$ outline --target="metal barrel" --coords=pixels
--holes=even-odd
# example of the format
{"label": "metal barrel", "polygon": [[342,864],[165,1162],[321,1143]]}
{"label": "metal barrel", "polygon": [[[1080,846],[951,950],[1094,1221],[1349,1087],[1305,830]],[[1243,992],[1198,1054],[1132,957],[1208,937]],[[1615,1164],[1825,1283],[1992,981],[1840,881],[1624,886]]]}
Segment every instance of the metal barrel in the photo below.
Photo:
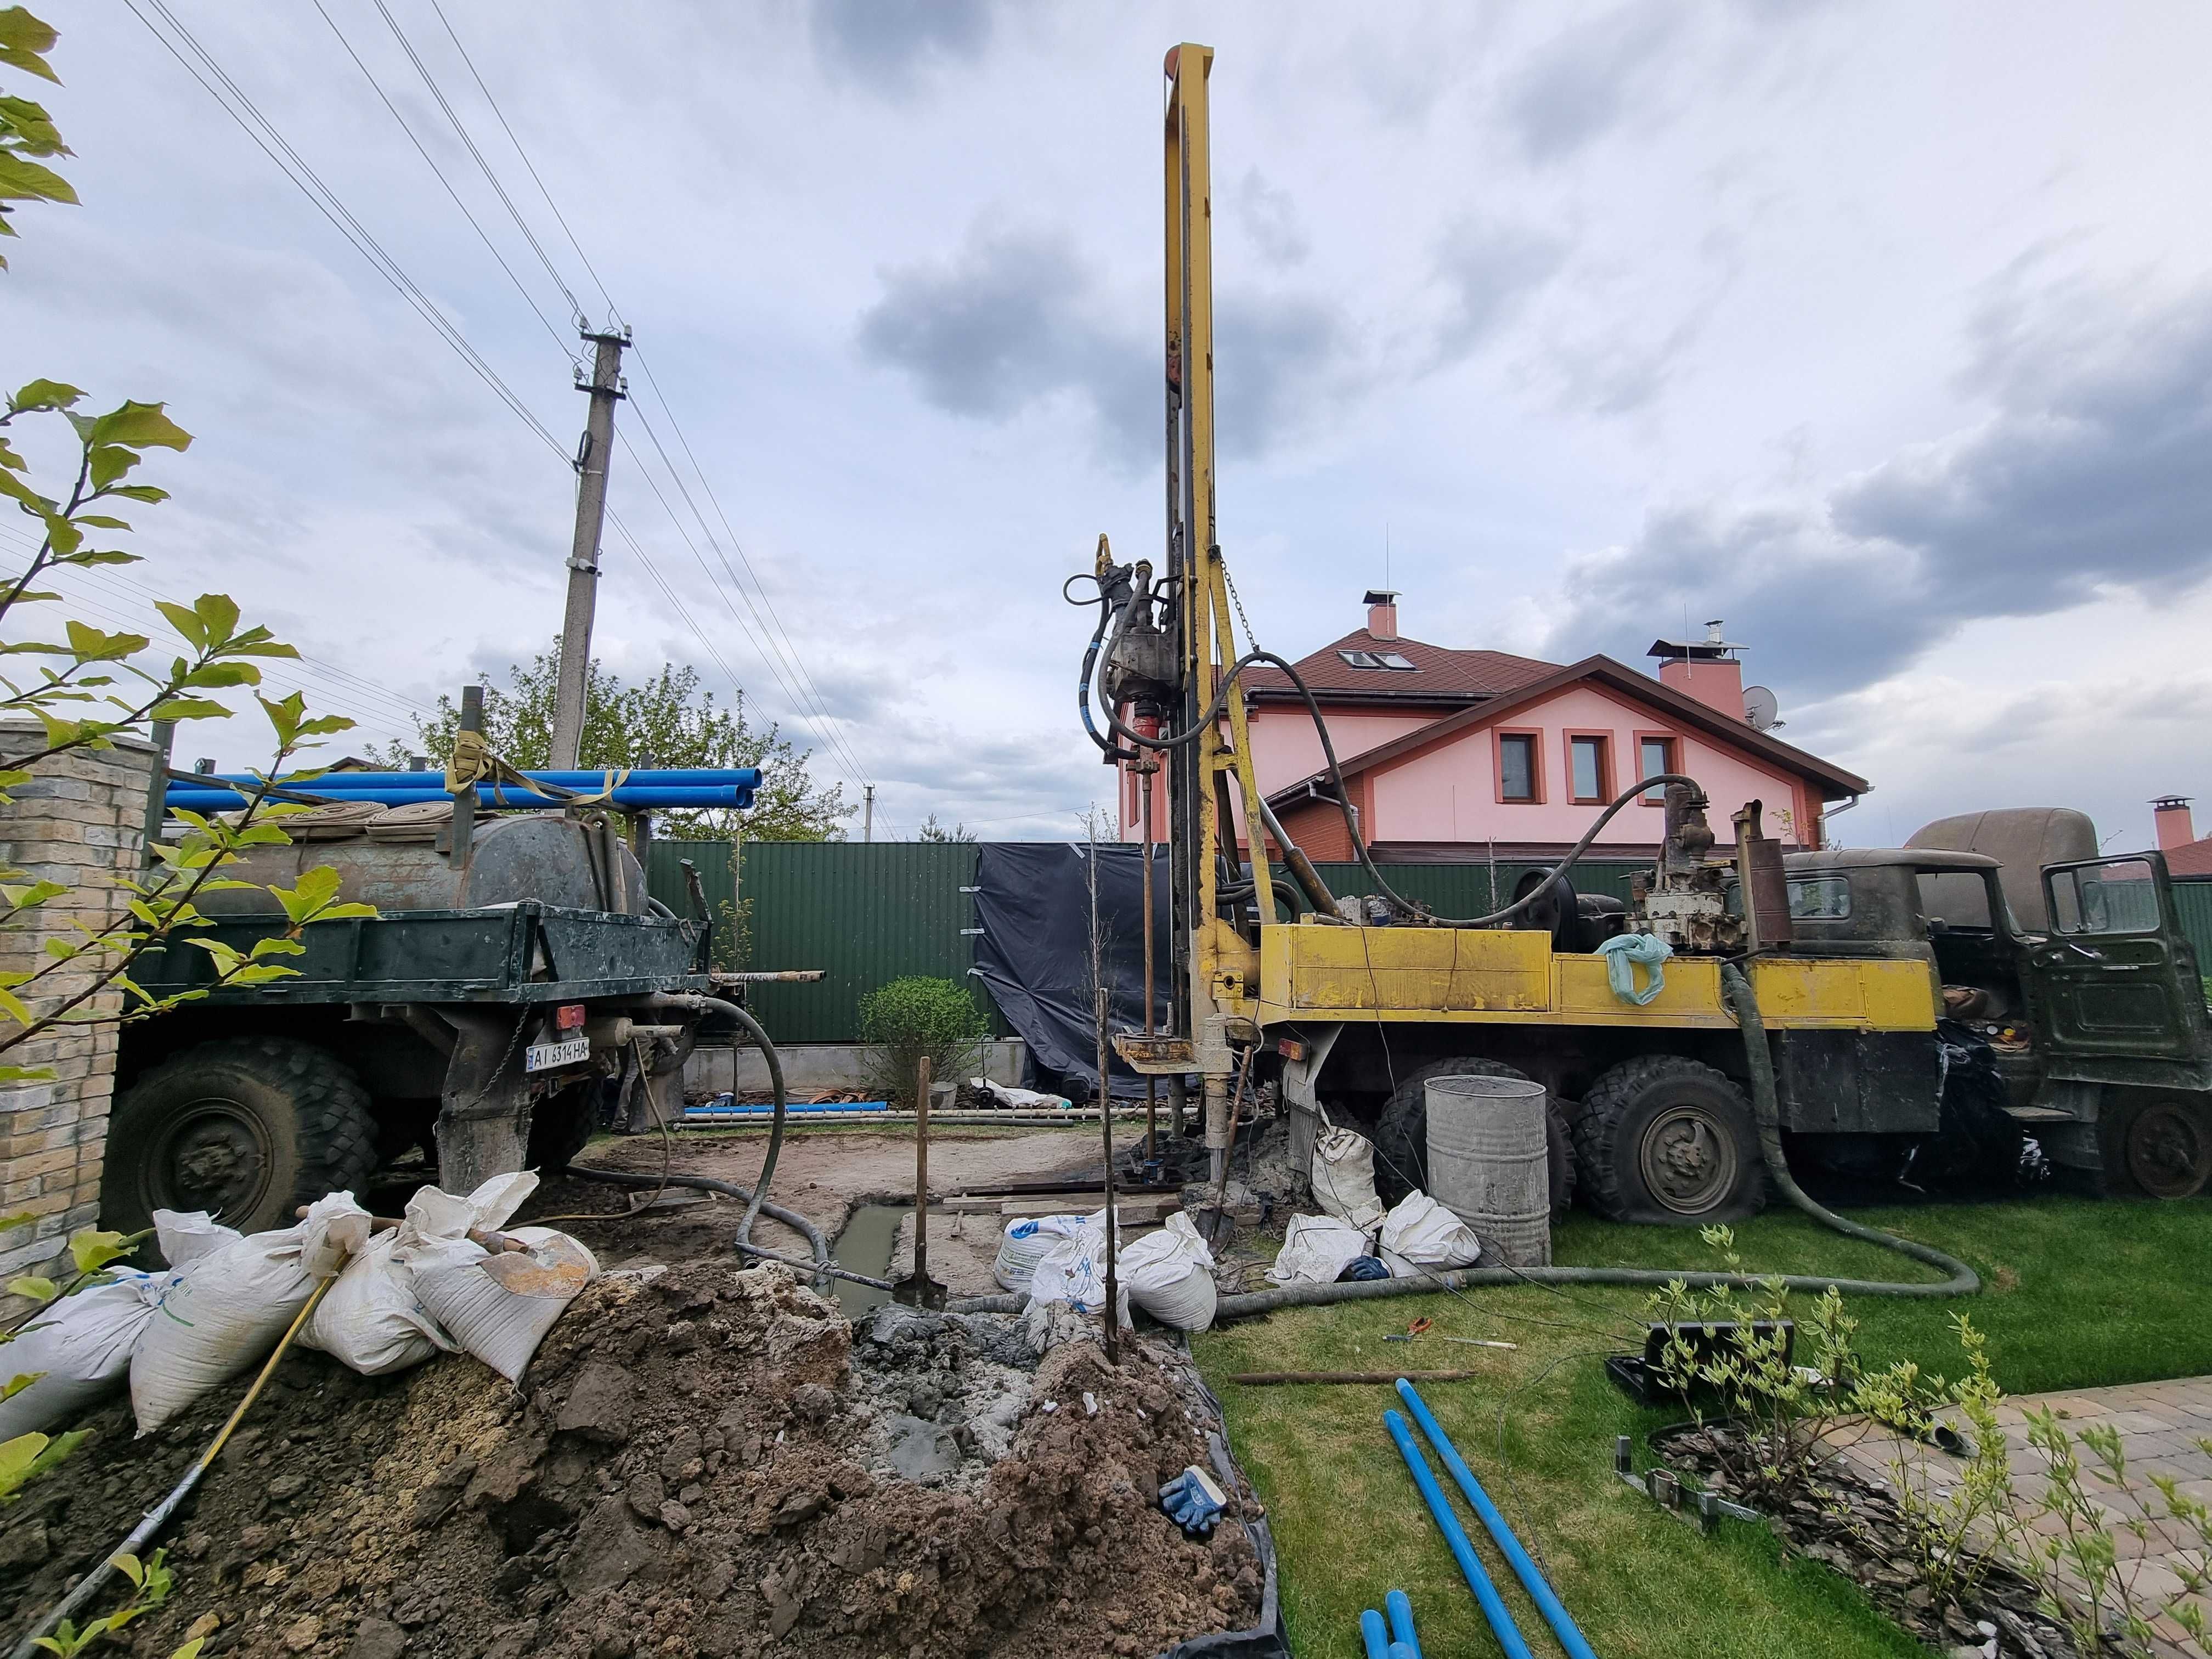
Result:
{"label": "metal barrel", "polygon": [[1551,1261],[1550,1209],[1547,1091],[1543,1085],[1524,1079],[1479,1076],[1449,1076],[1432,1079],[1425,1085],[1430,1194],[1457,1215],[1480,1239],[1487,1259],[1518,1267],[1548,1266]]}

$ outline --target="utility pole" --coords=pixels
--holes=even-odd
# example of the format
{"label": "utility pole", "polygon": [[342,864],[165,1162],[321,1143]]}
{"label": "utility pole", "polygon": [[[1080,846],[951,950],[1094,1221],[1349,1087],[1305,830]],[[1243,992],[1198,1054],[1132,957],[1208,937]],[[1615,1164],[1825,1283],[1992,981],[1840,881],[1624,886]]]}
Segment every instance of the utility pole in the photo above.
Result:
{"label": "utility pole", "polygon": [[874,785],[864,785],[864,815],[863,840],[865,843],[872,842],[872,826]]}
{"label": "utility pole", "polygon": [[578,377],[576,388],[588,392],[592,400],[575,463],[579,477],[574,535],[567,566],[569,572],[558,665],[550,762],[555,770],[577,768],[583,729],[599,568],[598,562],[605,513],[616,402],[627,394],[620,370],[621,354],[630,339],[627,326],[620,333],[582,331],[582,337],[595,345],[593,372],[588,383]]}

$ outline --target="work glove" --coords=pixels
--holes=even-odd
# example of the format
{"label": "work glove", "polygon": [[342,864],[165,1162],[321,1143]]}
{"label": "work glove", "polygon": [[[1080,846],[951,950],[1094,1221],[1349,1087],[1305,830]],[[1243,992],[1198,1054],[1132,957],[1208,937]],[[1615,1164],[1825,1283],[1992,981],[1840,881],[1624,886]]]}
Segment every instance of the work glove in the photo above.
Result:
{"label": "work glove", "polygon": [[1205,1471],[1194,1465],[1186,1468],[1182,1474],[1159,1489],[1159,1499],[1164,1511],[1182,1528],[1186,1536],[1194,1539],[1210,1536],[1225,1502],[1224,1494]]}
{"label": "work glove", "polygon": [[1352,1260],[1338,1275],[1339,1282],[1352,1282],[1386,1279],[1392,1276],[1389,1267],[1379,1258],[1370,1255],[1361,1255]]}

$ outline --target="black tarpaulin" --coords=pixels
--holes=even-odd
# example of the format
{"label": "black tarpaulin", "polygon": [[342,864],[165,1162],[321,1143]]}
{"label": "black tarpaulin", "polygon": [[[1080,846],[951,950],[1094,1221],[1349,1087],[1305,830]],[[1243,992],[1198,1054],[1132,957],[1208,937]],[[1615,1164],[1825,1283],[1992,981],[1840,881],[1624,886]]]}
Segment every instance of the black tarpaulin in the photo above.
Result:
{"label": "black tarpaulin", "polygon": [[[1097,864],[1097,906],[1103,974],[1109,989],[1109,1032],[1143,1029],[1141,852],[1132,844],[986,843],[979,849],[975,968],[1008,1024],[1024,1040],[1035,1066],[1095,1091],[1097,1046],[1091,952],[1091,866]],[[1155,1025],[1164,1030],[1171,1013],[1167,849],[1154,849]],[[1115,1095],[1142,1095],[1142,1080],[1116,1060],[1110,1066]]]}

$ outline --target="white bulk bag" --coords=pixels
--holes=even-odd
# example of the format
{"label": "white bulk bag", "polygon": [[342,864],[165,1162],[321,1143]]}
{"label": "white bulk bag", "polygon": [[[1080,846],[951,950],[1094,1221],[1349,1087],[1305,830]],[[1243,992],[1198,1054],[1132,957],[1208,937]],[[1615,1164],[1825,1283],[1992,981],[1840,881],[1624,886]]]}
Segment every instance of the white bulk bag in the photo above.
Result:
{"label": "white bulk bag", "polygon": [[176,1272],[156,1314],[136,1345],[131,1365],[131,1394],[141,1435],[150,1432],[189,1407],[203,1393],[261,1361],[298,1316],[319,1279],[335,1275],[349,1255],[368,1243],[371,1217],[346,1192],[317,1200],[304,1221],[293,1227],[246,1237],[192,1258]]}
{"label": "white bulk bag", "polygon": [[1368,1253],[1368,1233],[1363,1229],[1335,1217],[1293,1216],[1287,1225],[1285,1243],[1267,1277],[1278,1285],[1298,1283],[1332,1284],[1352,1261]]}
{"label": "white bulk bag", "polygon": [[1164,1324],[1185,1330],[1206,1330],[1212,1323],[1218,1302],[1212,1255],[1187,1215],[1178,1212],[1170,1217],[1162,1231],[1129,1243],[1116,1263],[1117,1279],[1127,1285],[1132,1303]]}
{"label": "white bulk bag", "polygon": [[[510,1291],[483,1270],[490,1253],[464,1237],[427,1243],[411,1263],[415,1293],[426,1312],[465,1350],[517,1384],[538,1346],[575,1295],[530,1295]],[[549,1267],[580,1260],[586,1270],[584,1283],[598,1274],[596,1261],[578,1240],[550,1228],[526,1227],[510,1230],[510,1237],[528,1245],[531,1258]]]}
{"label": "white bulk bag", "polygon": [[1426,1272],[1459,1268],[1475,1263],[1481,1250],[1477,1235],[1449,1209],[1425,1193],[1416,1191],[1408,1194],[1385,1218],[1380,1234],[1380,1255],[1395,1278],[1417,1277]]}
{"label": "white bulk bag", "polygon": [[156,1209],[152,1213],[158,1249],[171,1268],[179,1268],[218,1249],[238,1242],[245,1236],[235,1230],[218,1223],[206,1212],[181,1212]]}
{"label": "white bulk bag", "polygon": [[[1103,1313],[1105,1308],[1104,1266],[1107,1212],[1103,1209],[1085,1218],[1082,1227],[1073,1235],[1059,1240],[1036,1267],[1029,1287],[1033,1304],[1041,1306],[1058,1301],[1084,1313]],[[1121,1279],[1117,1261],[1118,1318],[1123,1325],[1128,1322],[1129,1286]]]}
{"label": "white bulk bag", "polygon": [[495,1229],[503,1224],[539,1183],[537,1175],[526,1171],[495,1176],[465,1198],[425,1185],[410,1200],[400,1227],[379,1236],[351,1261],[321,1302],[299,1340],[364,1375],[380,1375],[409,1368],[460,1346],[422,1305],[416,1292],[414,1264],[427,1249],[465,1241],[469,1229]]}
{"label": "white bulk bag", "polygon": [[110,1267],[108,1280],[55,1301],[0,1349],[0,1382],[36,1373],[39,1380],[0,1404],[0,1443],[26,1433],[53,1429],[98,1403],[129,1371],[134,1344],[155,1314],[162,1295],[175,1277],[174,1269],[150,1274],[127,1267]]}
{"label": "white bulk bag", "polygon": [[1310,1170],[1310,1182],[1316,1204],[1326,1215],[1345,1220],[1363,1231],[1372,1231],[1386,1214],[1374,1188],[1373,1144],[1349,1128],[1326,1127],[1316,1138]]}
{"label": "white bulk bag", "polygon": [[1072,1214],[1016,1218],[1006,1222],[994,1266],[994,1276],[1003,1290],[1018,1293],[1029,1288],[1036,1268],[1060,1241],[1073,1236],[1083,1225],[1083,1217]]}

